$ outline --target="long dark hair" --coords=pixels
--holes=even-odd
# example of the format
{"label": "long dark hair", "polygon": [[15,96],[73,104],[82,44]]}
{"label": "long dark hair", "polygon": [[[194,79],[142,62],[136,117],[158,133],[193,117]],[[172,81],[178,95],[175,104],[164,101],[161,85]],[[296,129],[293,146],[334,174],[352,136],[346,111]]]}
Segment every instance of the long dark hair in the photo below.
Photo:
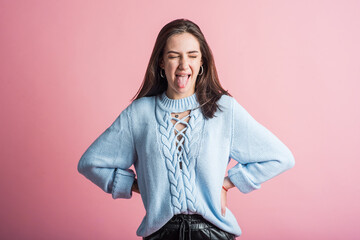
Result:
{"label": "long dark hair", "polygon": [[202,75],[198,75],[195,85],[195,91],[197,99],[201,107],[202,113],[206,119],[213,118],[217,109],[220,109],[217,102],[223,94],[231,96],[227,91],[223,89],[219,81],[213,56],[210,48],[207,43],[205,38],[199,27],[192,21],[185,19],[176,19],[165,25],[161,30],[158,35],[148,64],[144,79],[141,86],[136,94],[131,100],[135,100],[145,96],[155,96],[167,90],[168,85],[167,81],[161,78],[160,73],[161,69],[159,65],[168,38],[174,34],[184,33],[186,32],[191,34],[196,37],[199,42],[202,58],[204,71]]}

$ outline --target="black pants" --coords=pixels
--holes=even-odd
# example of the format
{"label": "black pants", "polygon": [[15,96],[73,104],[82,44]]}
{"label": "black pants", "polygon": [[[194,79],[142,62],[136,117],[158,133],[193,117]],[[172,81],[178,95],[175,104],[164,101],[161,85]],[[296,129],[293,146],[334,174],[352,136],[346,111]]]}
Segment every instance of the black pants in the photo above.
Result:
{"label": "black pants", "polygon": [[204,219],[201,215],[195,214],[177,214],[171,219],[160,229],[147,237],[143,237],[143,240],[178,240],[232,240],[236,239],[234,235],[221,229]]}

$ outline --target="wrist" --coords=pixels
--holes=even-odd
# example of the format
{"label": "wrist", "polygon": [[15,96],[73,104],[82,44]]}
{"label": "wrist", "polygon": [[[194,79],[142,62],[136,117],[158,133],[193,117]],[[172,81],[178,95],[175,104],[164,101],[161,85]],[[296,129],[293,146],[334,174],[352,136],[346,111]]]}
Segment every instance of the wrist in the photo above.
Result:
{"label": "wrist", "polygon": [[229,177],[227,175],[224,179],[223,186],[225,189],[225,190],[229,190],[231,188],[235,186],[231,181]]}

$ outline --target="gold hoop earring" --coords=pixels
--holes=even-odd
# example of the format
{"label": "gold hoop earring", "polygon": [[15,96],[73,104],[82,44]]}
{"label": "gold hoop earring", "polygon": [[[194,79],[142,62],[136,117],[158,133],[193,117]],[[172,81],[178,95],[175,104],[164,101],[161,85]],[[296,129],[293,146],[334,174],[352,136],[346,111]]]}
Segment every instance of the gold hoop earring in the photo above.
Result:
{"label": "gold hoop earring", "polygon": [[201,76],[203,74],[204,70],[203,69],[203,65],[201,65],[200,69],[201,71],[202,72],[197,74]]}
{"label": "gold hoop earring", "polygon": [[162,70],[164,70],[164,74],[165,74],[165,70],[164,69],[160,69],[160,76],[163,78],[165,78],[163,74],[162,75]]}

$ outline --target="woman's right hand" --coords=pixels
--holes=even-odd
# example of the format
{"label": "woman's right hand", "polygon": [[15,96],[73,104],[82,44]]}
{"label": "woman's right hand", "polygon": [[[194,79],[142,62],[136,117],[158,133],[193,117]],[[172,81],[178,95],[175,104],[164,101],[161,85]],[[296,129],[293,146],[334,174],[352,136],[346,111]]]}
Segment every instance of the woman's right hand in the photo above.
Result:
{"label": "woman's right hand", "polygon": [[140,194],[139,188],[138,187],[137,180],[135,177],[135,179],[132,186],[131,190]]}

